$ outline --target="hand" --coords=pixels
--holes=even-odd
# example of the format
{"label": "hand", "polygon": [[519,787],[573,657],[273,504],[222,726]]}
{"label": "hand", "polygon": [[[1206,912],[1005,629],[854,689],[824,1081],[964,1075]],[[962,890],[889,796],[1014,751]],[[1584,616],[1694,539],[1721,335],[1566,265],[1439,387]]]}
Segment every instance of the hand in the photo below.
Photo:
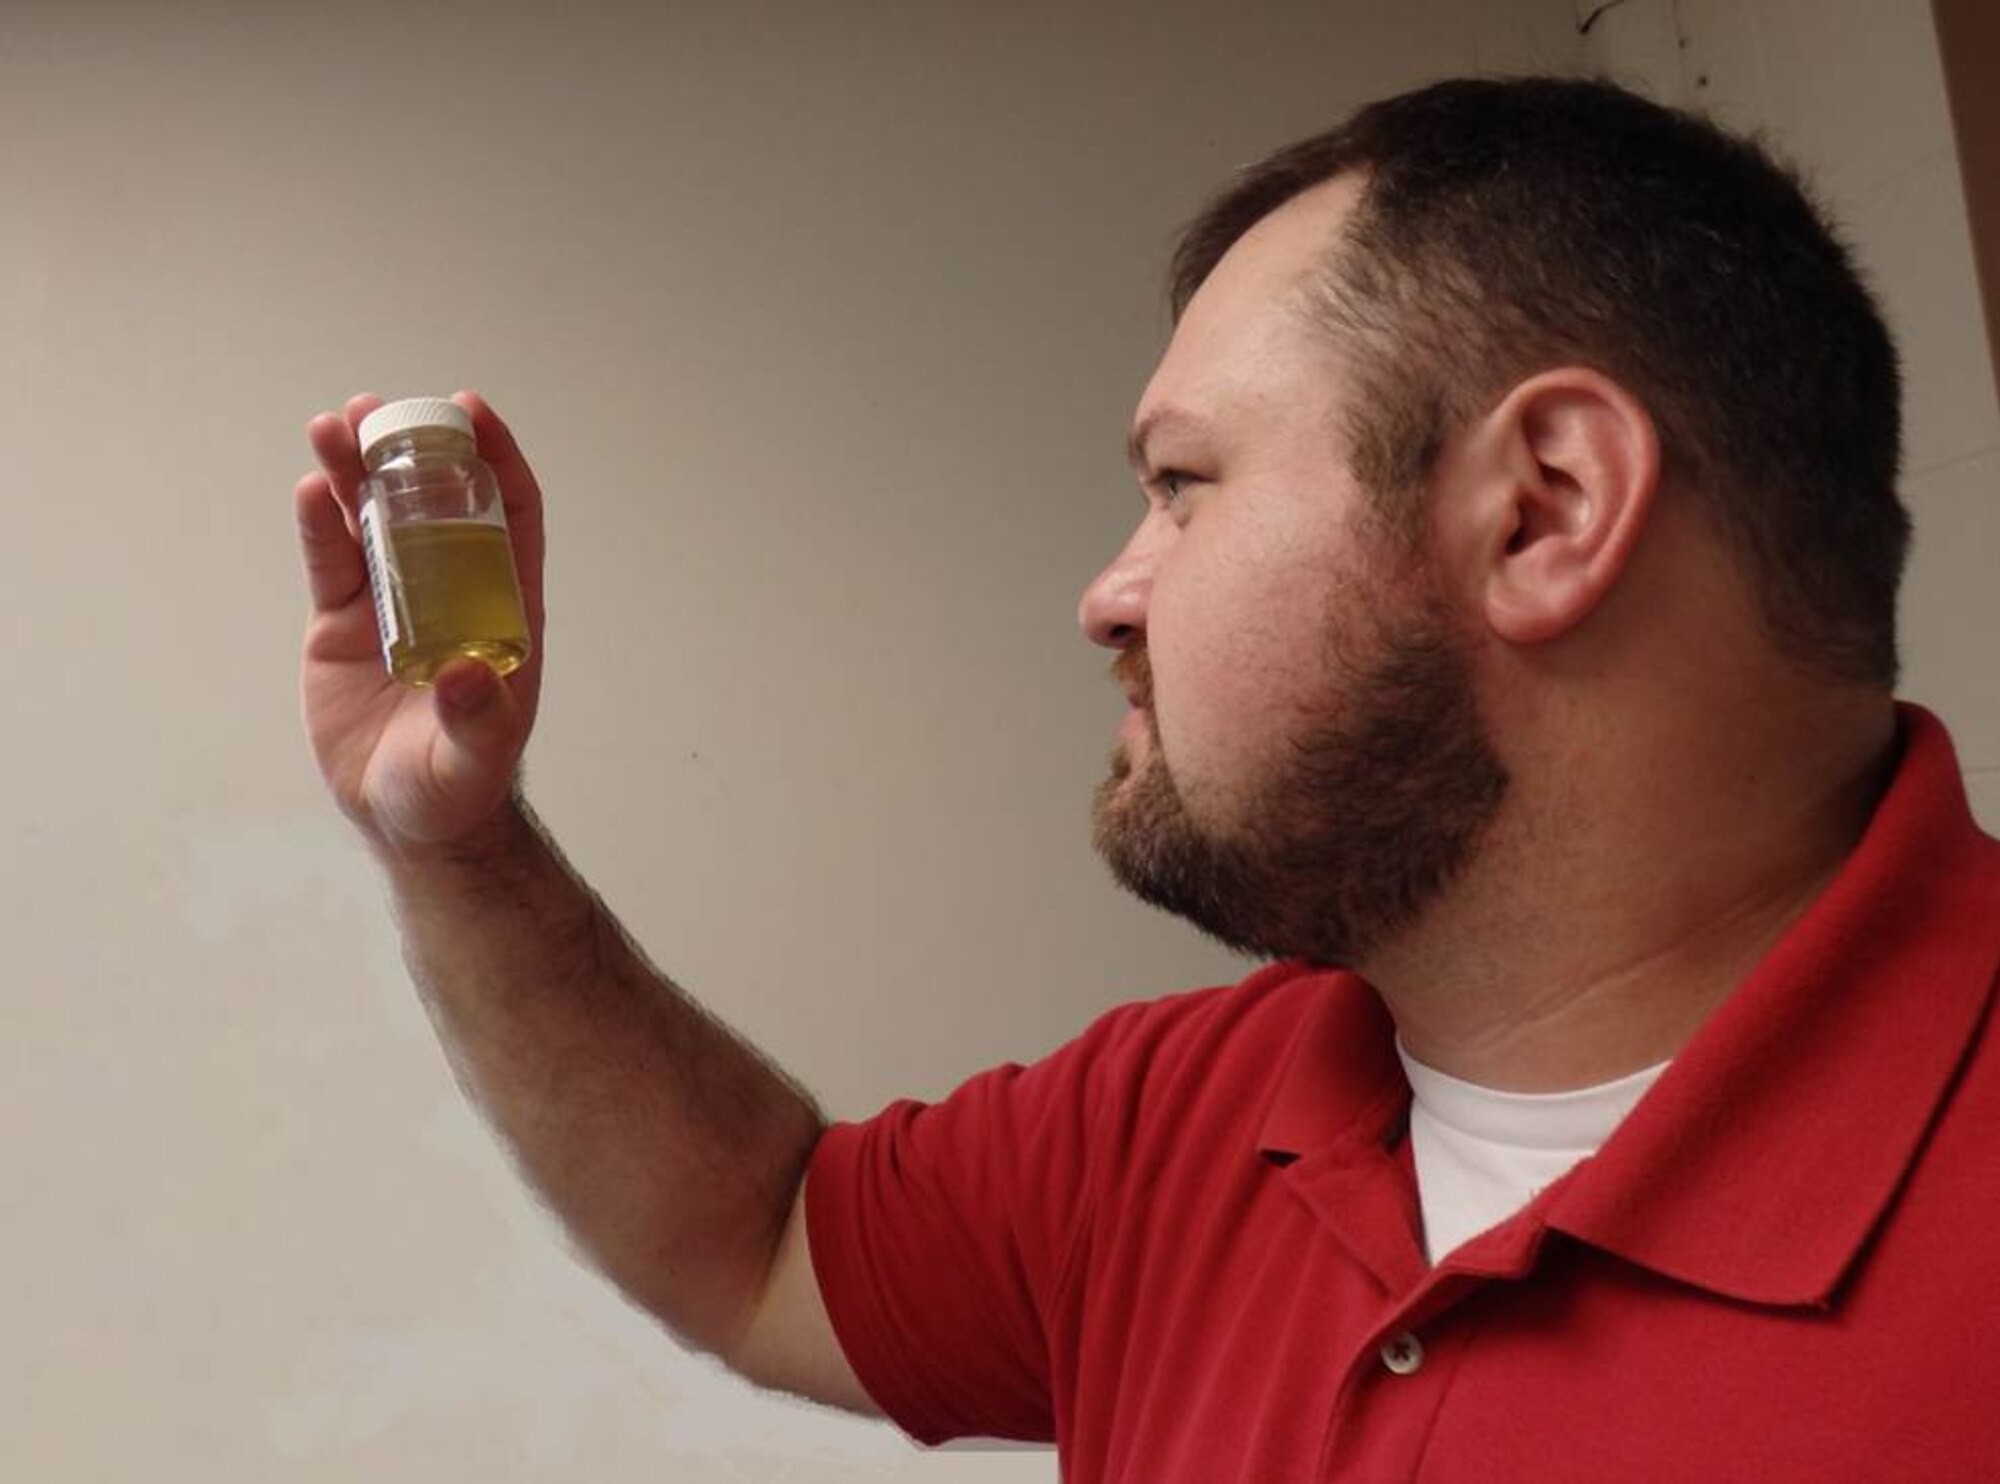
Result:
{"label": "hand", "polygon": [[357,491],[364,474],[357,439],[359,422],[381,399],[363,395],[348,400],[343,417],[324,412],[307,423],[307,438],[320,467],[296,483],[294,501],[312,608],[304,641],[301,688],[304,721],[318,765],[341,809],[379,845],[400,850],[462,842],[509,799],[538,702],[543,659],[543,525],[541,491],[506,426],[479,395],[459,392],[453,399],[471,415],[480,455],[493,467],[500,486],[532,643],[529,661],[504,678],[478,660],[455,661],[439,672],[431,690],[413,689],[394,680],[385,668],[359,533]]}

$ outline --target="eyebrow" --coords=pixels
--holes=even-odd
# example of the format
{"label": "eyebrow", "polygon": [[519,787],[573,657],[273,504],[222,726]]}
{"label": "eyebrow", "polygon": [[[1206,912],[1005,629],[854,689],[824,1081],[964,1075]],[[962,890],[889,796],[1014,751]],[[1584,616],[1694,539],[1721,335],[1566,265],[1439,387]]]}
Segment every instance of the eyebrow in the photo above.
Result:
{"label": "eyebrow", "polygon": [[1197,434],[1205,430],[1206,425],[1202,419],[1177,407],[1161,406],[1153,409],[1138,420],[1127,438],[1127,459],[1135,470],[1143,471],[1152,467],[1147,446],[1158,433]]}

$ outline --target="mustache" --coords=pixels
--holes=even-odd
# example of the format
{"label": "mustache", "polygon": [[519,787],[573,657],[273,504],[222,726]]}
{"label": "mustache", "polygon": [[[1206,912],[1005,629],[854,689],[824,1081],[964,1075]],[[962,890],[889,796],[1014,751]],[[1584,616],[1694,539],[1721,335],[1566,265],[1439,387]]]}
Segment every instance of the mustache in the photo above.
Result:
{"label": "mustache", "polygon": [[1133,646],[1118,653],[1110,668],[1112,678],[1122,692],[1143,709],[1151,709],[1153,687],[1149,654],[1145,646]]}

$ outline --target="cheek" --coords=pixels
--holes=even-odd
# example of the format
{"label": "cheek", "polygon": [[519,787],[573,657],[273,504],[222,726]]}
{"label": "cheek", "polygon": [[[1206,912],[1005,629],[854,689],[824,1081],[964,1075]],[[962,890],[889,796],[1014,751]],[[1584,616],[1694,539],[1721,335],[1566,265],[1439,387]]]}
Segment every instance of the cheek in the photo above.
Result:
{"label": "cheek", "polygon": [[1155,717],[1165,757],[1183,791],[1191,793],[1241,775],[1269,750],[1309,679],[1305,664],[1316,648],[1304,630],[1314,619],[1286,586],[1226,566],[1208,572],[1188,567],[1157,580],[1149,611],[1148,638],[1153,674]]}

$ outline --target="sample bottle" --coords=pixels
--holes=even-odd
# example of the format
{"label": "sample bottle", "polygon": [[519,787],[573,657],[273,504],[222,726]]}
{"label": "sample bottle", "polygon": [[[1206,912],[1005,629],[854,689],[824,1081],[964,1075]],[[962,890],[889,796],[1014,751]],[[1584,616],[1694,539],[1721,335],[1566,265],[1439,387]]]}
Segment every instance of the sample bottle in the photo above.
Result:
{"label": "sample bottle", "polygon": [[470,416],[454,402],[438,398],[413,398],[386,404],[362,418],[358,437],[367,474],[361,486],[360,522],[385,662],[392,676],[408,685],[427,686],[446,663],[458,657],[478,658],[504,675],[528,659],[531,644],[497,481],[490,467],[477,457]]}

